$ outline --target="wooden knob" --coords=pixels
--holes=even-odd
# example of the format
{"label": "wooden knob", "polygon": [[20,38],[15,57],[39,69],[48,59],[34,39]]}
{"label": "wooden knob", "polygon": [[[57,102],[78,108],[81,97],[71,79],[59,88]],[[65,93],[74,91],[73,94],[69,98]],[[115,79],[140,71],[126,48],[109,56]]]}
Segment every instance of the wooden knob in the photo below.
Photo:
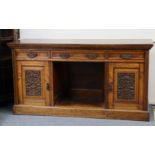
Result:
{"label": "wooden knob", "polygon": [[34,58],[38,56],[38,54],[34,52],[30,52],[32,53],[28,53],[27,56],[30,58]]}
{"label": "wooden knob", "polygon": [[70,57],[70,54],[68,53],[61,53],[60,56],[61,58],[66,59]]}
{"label": "wooden knob", "polygon": [[122,54],[119,56],[123,59],[131,59],[132,57],[132,55],[127,53],[123,54]]}
{"label": "wooden knob", "polygon": [[87,58],[92,59],[96,59],[97,58],[97,54],[93,53],[88,53],[86,56]]}

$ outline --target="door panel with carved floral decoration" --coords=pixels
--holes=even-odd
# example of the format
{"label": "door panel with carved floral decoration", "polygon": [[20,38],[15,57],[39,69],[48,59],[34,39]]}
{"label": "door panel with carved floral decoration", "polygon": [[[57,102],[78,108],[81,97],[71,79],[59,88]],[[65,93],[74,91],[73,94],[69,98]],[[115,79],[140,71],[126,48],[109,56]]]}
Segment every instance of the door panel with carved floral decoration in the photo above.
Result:
{"label": "door panel with carved floral decoration", "polygon": [[109,73],[108,84],[109,84],[108,88],[109,92],[108,93],[108,104],[109,108],[124,109],[143,109],[144,87],[143,89],[144,83],[144,75],[143,77],[144,72],[144,68],[143,64],[139,63],[112,63],[110,64],[109,65]]}
{"label": "door panel with carved floral decoration", "polygon": [[44,106],[49,105],[50,101],[49,84],[49,71],[48,62],[41,62],[21,61],[17,63],[18,65],[18,87],[19,104],[26,104],[40,106]]}

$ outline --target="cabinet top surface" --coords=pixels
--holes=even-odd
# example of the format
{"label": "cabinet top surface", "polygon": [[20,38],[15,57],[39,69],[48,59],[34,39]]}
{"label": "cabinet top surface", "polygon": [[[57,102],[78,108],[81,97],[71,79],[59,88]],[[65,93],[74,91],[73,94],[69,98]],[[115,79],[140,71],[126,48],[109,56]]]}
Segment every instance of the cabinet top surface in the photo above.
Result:
{"label": "cabinet top surface", "polygon": [[13,48],[77,48],[81,49],[79,48],[105,49],[150,49],[153,45],[153,43],[151,39],[23,39],[25,40],[20,40],[13,42],[9,43],[8,45]]}

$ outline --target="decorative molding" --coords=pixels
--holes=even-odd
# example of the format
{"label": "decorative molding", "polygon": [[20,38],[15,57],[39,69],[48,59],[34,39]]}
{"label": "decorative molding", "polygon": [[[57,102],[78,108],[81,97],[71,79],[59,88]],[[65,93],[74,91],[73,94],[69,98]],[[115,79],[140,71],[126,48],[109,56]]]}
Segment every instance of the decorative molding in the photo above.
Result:
{"label": "decorative molding", "polygon": [[117,91],[117,98],[123,100],[131,100],[135,99],[135,73],[118,73],[118,79],[117,84],[118,82]]}
{"label": "decorative molding", "polygon": [[26,91],[26,95],[29,96],[41,96],[41,73],[40,71],[32,70],[26,70],[25,73],[25,79]]}

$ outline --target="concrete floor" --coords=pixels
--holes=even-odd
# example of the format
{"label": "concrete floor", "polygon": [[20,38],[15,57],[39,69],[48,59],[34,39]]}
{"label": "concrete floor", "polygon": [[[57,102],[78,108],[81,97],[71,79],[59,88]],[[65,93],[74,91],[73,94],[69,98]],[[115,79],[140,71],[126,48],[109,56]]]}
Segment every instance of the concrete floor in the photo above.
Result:
{"label": "concrete floor", "polygon": [[0,107],[0,126],[155,126],[155,122],[153,119],[153,110],[151,105],[150,108],[150,122],[137,121],[133,121],[115,120],[99,119],[81,118],[62,117],[43,116],[39,116],[23,115],[16,115],[12,114],[12,108],[9,106],[5,107]]}

